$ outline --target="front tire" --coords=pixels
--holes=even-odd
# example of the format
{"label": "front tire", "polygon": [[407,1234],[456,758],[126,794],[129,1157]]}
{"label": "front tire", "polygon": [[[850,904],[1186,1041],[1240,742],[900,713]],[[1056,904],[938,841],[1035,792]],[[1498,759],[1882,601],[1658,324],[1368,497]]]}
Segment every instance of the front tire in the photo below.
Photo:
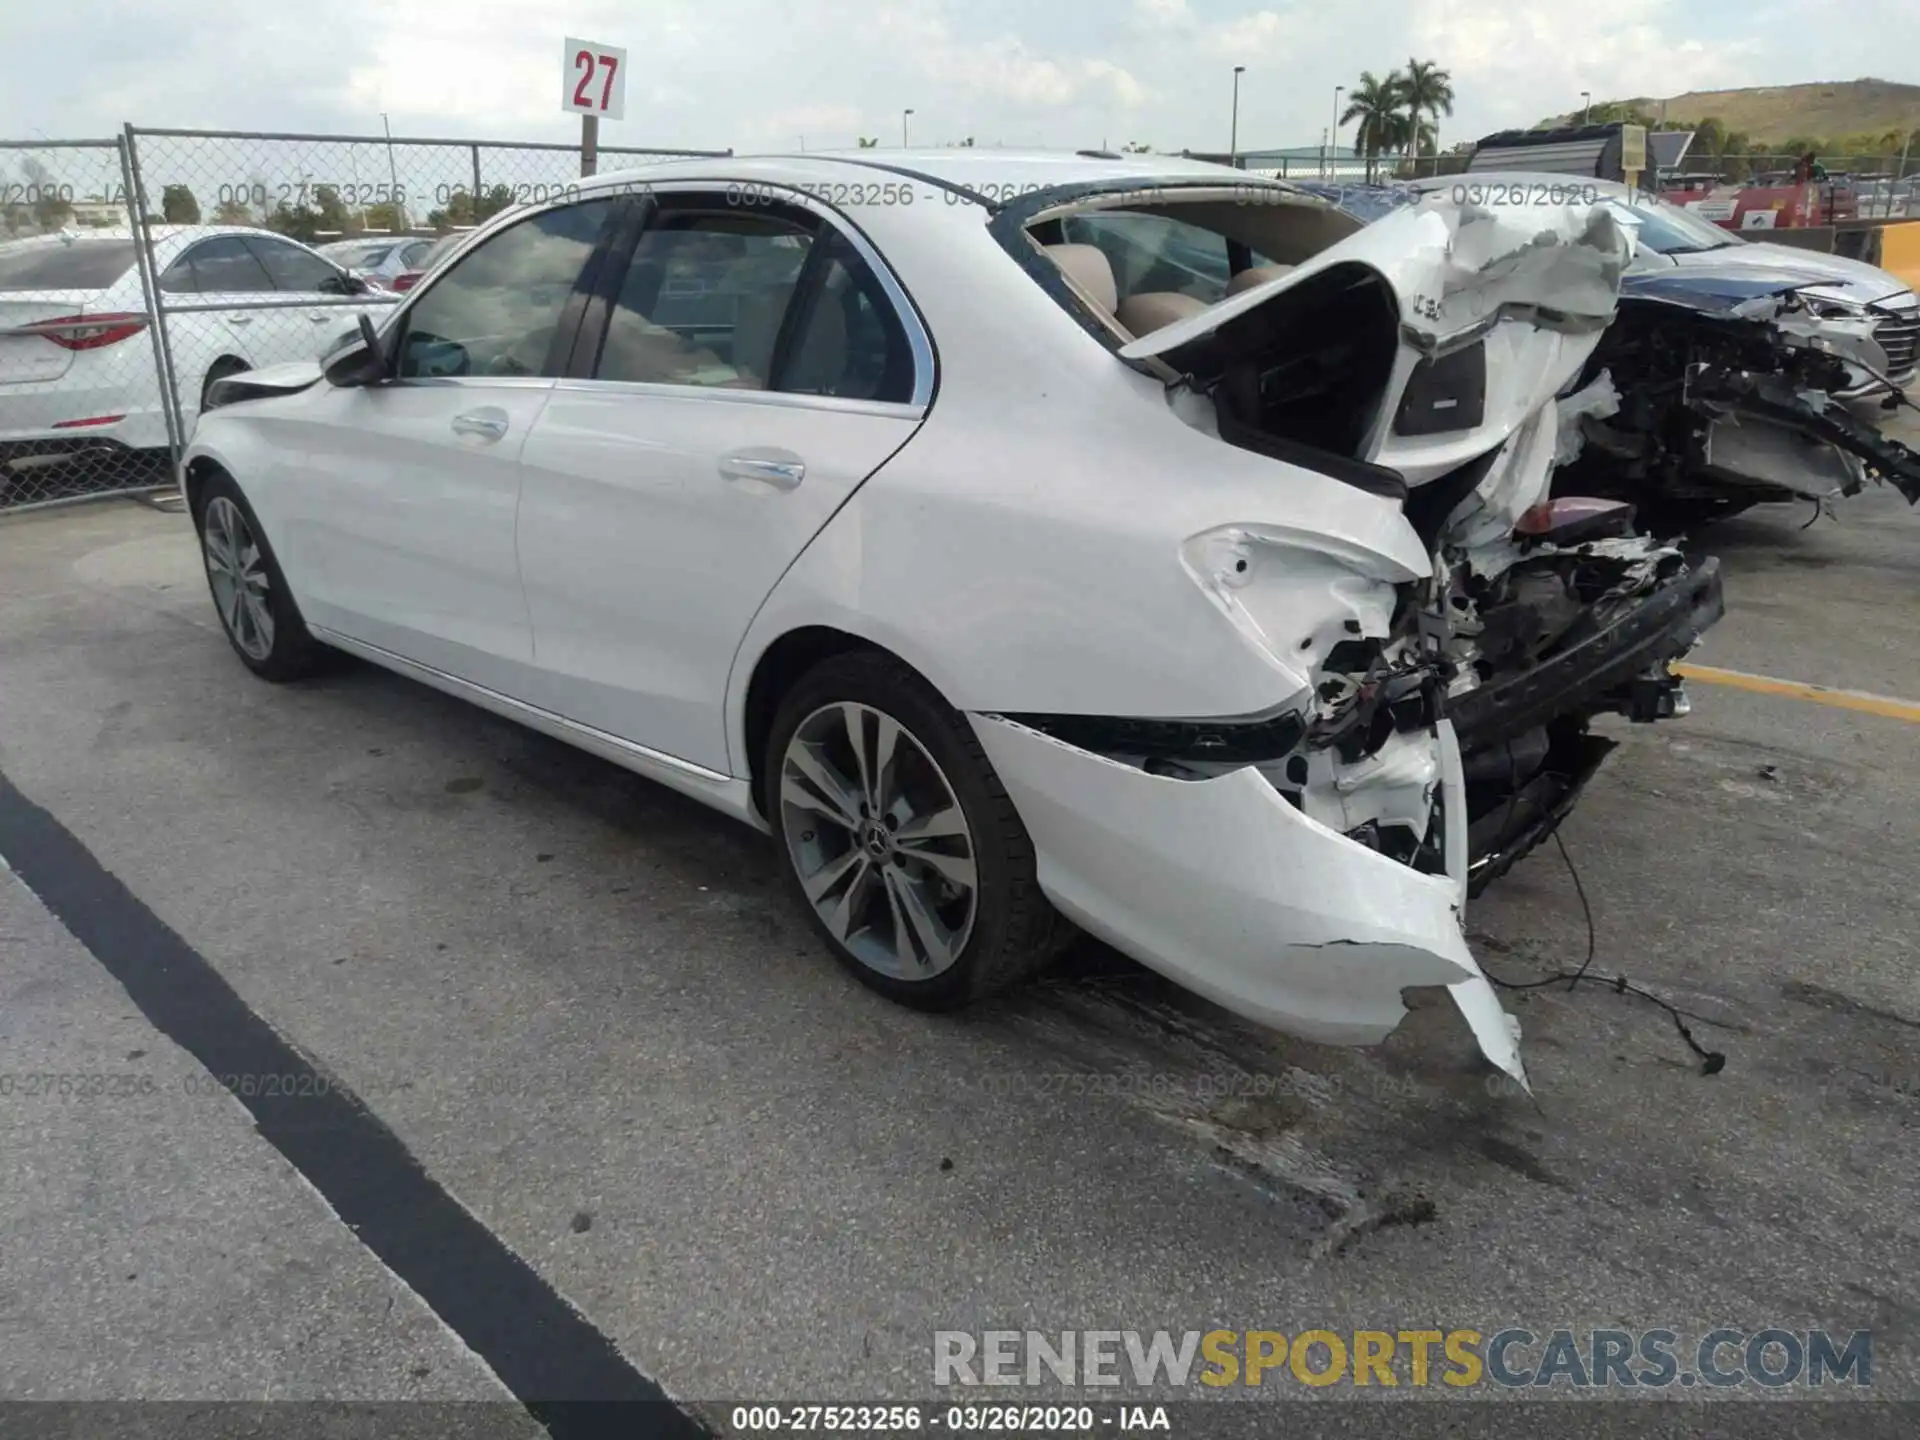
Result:
{"label": "front tire", "polygon": [[207,479],[199,493],[195,519],[211,594],[225,634],[238,657],[255,674],[275,683],[293,680],[315,673],[326,657],[326,650],[309,634],[260,525],[231,476],[218,472]]}
{"label": "front tire", "polygon": [[803,676],[783,700],[773,724],[763,770],[763,804],[779,843],[787,882],[836,957],[871,989],[917,1009],[951,1010],[1021,979],[1049,959],[1068,929],[1039,890],[1032,841],[966,720],[915,673],[890,656],[864,653],[831,657]]}

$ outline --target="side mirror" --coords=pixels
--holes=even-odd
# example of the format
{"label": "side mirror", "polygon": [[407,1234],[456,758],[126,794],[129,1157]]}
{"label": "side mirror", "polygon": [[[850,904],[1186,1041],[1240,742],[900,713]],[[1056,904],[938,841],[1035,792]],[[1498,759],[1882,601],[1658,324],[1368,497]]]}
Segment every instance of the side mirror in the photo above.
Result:
{"label": "side mirror", "polygon": [[348,334],[324,362],[323,373],[329,383],[340,388],[364,387],[379,384],[390,377],[390,369],[386,354],[369,317],[363,313],[357,316],[358,334]]}

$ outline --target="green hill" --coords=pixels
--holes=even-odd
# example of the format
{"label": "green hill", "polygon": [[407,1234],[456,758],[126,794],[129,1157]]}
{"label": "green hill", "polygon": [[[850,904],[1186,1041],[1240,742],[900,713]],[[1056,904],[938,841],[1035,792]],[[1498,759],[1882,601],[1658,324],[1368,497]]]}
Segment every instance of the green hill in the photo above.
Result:
{"label": "green hill", "polygon": [[1667,98],[1641,97],[1609,104],[1635,107],[1675,128],[1717,117],[1727,133],[1740,133],[1757,142],[1780,142],[1792,137],[1879,136],[1889,132],[1920,130],[1920,86],[1869,78],[1860,80],[1687,93]]}

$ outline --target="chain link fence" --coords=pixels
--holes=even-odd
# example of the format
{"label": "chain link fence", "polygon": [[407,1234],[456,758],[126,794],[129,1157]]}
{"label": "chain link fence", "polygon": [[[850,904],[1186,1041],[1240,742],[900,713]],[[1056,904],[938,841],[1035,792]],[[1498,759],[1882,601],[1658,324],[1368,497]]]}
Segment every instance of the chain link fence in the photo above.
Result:
{"label": "chain link fence", "polygon": [[[0,511],[167,483],[214,380],[243,371],[318,358],[366,314],[378,321],[458,237],[507,210],[565,197],[579,186],[580,150],[563,144],[127,128],[110,140],[0,142]],[[669,157],[730,153],[601,146],[597,168],[604,172]]]}

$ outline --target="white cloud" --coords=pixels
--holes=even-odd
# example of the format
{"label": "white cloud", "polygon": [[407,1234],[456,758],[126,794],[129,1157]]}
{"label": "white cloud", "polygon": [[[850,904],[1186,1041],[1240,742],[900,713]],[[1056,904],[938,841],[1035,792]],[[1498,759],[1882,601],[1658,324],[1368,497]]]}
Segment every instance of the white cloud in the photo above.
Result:
{"label": "white cloud", "polygon": [[1169,149],[1225,146],[1233,65],[1242,65],[1238,136],[1247,145],[1313,144],[1331,119],[1334,87],[1423,55],[1451,70],[1458,101],[1443,138],[1472,136],[1571,109],[1583,89],[1600,98],[1885,72],[1888,59],[1920,49],[1920,7],[1907,0],[1863,0],[1856,23],[1832,26],[1818,0],[1776,0],[1751,15],[1728,0],[1631,0],[1581,7],[1558,0],[1256,0],[1193,6],[1189,0],[1056,0],[1048,10],[1023,13],[1002,0],[652,0],[641,9],[624,0],[329,0],[324,14],[244,0],[63,0],[54,6],[13,5],[8,17],[7,85],[0,89],[0,135],[112,133],[121,122],[377,134],[384,110],[398,133],[567,141],[577,128],[559,109],[560,38],[565,31],[629,48],[627,118],[602,132],[607,144],[756,148],[851,146],[862,133],[894,145],[907,107],[915,140],[1078,146],[1126,137]]}
{"label": "white cloud", "polygon": [[1665,0],[1614,0],[1608,4],[1583,7],[1543,0],[1417,0],[1408,37],[1413,53],[1438,56],[1451,71],[1459,109],[1471,106],[1461,118],[1476,114],[1496,115],[1503,123],[1525,125],[1578,106],[1581,91],[1590,91],[1596,100],[1673,94],[1692,89],[1736,86],[1751,67],[1760,43],[1753,39],[1711,45],[1686,36],[1682,14]]}

